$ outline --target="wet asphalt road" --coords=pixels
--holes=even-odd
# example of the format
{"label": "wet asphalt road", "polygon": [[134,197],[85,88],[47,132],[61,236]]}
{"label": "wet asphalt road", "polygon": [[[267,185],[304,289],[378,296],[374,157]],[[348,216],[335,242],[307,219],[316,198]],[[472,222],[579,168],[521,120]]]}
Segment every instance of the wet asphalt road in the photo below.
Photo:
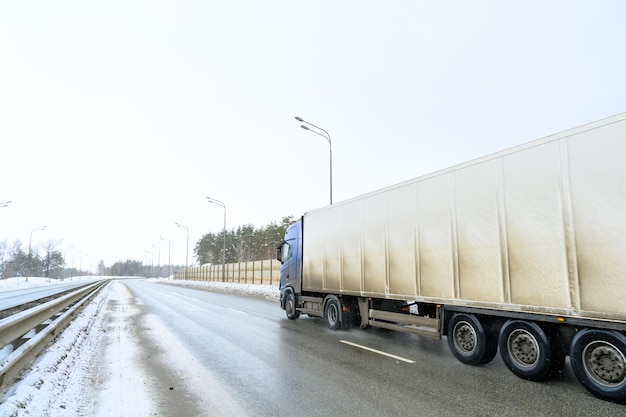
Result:
{"label": "wet asphalt road", "polygon": [[[287,320],[277,303],[179,287],[138,281],[125,283],[141,304],[144,311],[154,317],[183,344],[199,367],[204,368],[245,414],[251,416],[558,416],[626,416],[626,406],[611,403],[594,398],[579,385],[568,364],[559,379],[543,383],[534,383],[517,378],[505,368],[499,356],[486,366],[474,367],[461,364],[450,353],[445,340],[434,340],[379,329],[330,331],[321,320],[304,316],[294,321]],[[398,356],[393,358],[344,343],[348,342]],[[205,401],[213,395],[211,386],[207,386]],[[176,352],[167,352],[172,361],[178,360]],[[169,409],[176,409],[177,404],[169,404]]]}

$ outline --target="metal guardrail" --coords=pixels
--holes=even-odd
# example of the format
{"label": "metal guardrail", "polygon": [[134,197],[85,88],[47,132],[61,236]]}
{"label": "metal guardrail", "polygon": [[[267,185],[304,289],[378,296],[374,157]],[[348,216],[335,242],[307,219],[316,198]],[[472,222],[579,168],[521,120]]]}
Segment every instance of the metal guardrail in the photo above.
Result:
{"label": "metal guardrail", "polygon": [[[0,361],[0,389],[17,374],[59,333],[70,323],[74,316],[96,296],[99,290],[109,283],[109,279],[90,285],[43,304],[0,320],[0,347],[6,346],[48,320],[52,322],[15,350],[5,358]],[[68,309],[58,316],[61,311]]]}

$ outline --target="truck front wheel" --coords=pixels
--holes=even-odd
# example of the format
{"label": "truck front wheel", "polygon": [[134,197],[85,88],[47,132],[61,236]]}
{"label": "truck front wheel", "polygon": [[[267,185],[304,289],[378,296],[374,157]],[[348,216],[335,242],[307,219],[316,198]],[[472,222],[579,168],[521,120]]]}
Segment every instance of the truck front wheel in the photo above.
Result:
{"label": "truck front wheel", "polygon": [[626,336],[620,333],[612,331],[588,329],[583,329],[576,334],[572,341],[570,352],[570,358],[573,370],[580,383],[590,392],[597,397],[603,399],[620,403],[626,403]]}
{"label": "truck front wheel", "polygon": [[509,320],[501,328],[499,339],[499,347],[502,358],[507,367],[518,377],[533,381],[541,381],[555,374],[562,369],[565,359],[565,353],[560,340],[556,334],[550,339],[540,326],[536,323],[519,320]]}
{"label": "truck front wheel", "polygon": [[490,362],[495,356],[497,352],[497,343],[489,328],[485,328],[478,318],[471,314],[457,313],[453,315],[448,324],[447,338],[449,347],[454,356],[461,362],[470,365],[478,365]]}
{"label": "truck front wheel", "polygon": [[286,295],[285,294],[285,299],[284,304],[287,318],[291,320],[297,319],[300,315],[300,311],[297,310],[296,305],[295,295],[292,291],[288,291]]}

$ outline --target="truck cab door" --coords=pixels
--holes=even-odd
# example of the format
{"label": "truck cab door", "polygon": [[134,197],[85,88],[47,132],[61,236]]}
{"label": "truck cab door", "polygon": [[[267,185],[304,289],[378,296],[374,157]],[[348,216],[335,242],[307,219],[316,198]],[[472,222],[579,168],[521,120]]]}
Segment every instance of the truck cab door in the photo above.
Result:
{"label": "truck cab door", "polygon": [[300,293],[301,279],[300,269],[301,261],[301,237],[299,221],[289,227],[286,232],[285,239],[277,249],[277,255],[278,259],[281,263],[280,282],[281,295],[286,287],[292,287],[296,293]]}
{"label": "truck cab door", "polygon": [[295,239],[284,240],[280,248],[279,253],[281,263],[280,286],[281,290],[296,277],[296,263],[294,257],[294,251],[296,243]]}

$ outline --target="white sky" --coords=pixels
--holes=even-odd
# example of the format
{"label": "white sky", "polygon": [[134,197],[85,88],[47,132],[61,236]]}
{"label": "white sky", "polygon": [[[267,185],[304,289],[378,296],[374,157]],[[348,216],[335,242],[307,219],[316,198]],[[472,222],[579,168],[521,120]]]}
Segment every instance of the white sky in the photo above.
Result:
{"label": "white sky", "polygon": [[33,245],[60,239],[69,262],[95,263],[134,259],[156,264],[160,247],[161,263],[166,263],[168,246],[159,236],[171,238],[172,263],[185,264],[186,232],[174,225],[176,221],[190,227],[190,251],[203,234],[222,230],[223,208],[207,202],[205,195],[223,201],[227,207],[227,229],[251,222],[258,227],[326,205],[329,201],[328,144],[323,138],[300,128],[295,115],[327,129],[333,144],[333,198],[335,202],[621,112],[626,111],[626,2],[618,1],[324,1],[119,1],[93,2],[56,0],[0,2],[0,193],[0,202],[11,200],[10,206],[0,209],[0,241],[21,239],[26,248],[32,230],[45,225],[48,229],[32,233]]}

